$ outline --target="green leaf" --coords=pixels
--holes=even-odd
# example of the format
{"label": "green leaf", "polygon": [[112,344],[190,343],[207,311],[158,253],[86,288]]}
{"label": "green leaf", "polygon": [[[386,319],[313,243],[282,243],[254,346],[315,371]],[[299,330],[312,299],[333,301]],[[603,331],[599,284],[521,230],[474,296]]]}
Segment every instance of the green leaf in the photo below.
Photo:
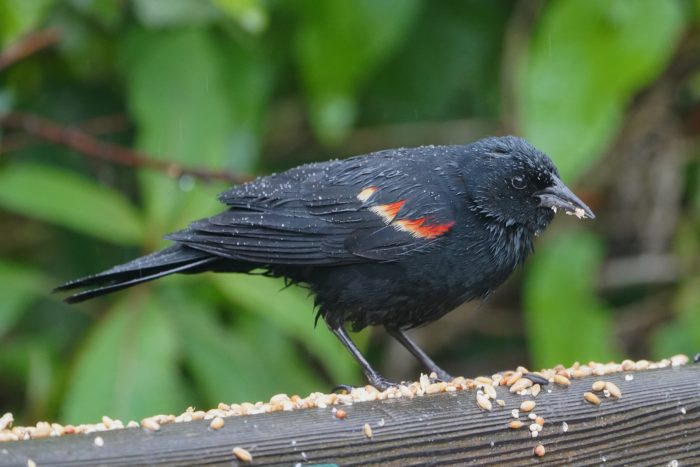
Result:
{"label": "green leaf", "polygon": [[152,28],[203,24],[216,18],[216,11],[209,2],[198,0],[132,0],[136,17],[145,25]]}
{"label": "green leaf", "polygon": [[[493,78],[499,75],[501,60],[494,60],[501,55],[504,34],[511,14],[511,3],[502,1],[486,2],[479,0],[462,0],[458,2],[427,2],[422,5],[420,14],[407,37],[396,56],[383,65],[368,84],[368,95],[363,114],[363,123],[377,123],[455,119],[475,115],[480,118],[497,115],[499,104],[500,81]],[[401,135],[405,139],[411,135]]]}
{"label": "green leaf", "polygon": [[572,178],[590,168],[614,135],[621,123],[624,110],[632,96],[661,72],[675,49],[684,22],[682,5],[674,0],[640,0],[633,2],[622,0],[563,0],[548,3],[530,50],[529,58],[520,77],[519,96],[520,126],[525,137],[552,156],[565,179]]}
{"label": "green leaf", "polygon": [[177,336],[170,319],[151,295],[128,294],[94,328],[77,357],[63,404],[62,420],[67,423],[82,423],[93,422],[106,415],[124,420],[137,419],[153,414],[180,412],[188,403],[179,377]]}
{"label": "green leaf", "polygon": [[572,233],[560,237],[536,254],[529,265],[524,286],[525,316],[529,350],[535,367],[550,367],[560,363],[569,364],[577,360],[586,361],[594,360],[608,361],[618,356],[614,345],[612,320],[609,310],[596,298],[594,282],[603,257],[601,241],[596,237],[586,233]]}
{"label": "green leaf", "polygon": [[43,18],[46,12],[52,4],[54,0],[0,0],[0,47],[16,39],[36,26]]}
{"label": "green leaf", "polygon": [[114,27],[120,22],[126,9],[122,3],[111,0],[70,0],[71,5],[77,10],[84,14],[88,15],[101,23],[104,27]]}
{"label": "green leaf", "polygon": [[212,0],[213,4],[222,12],[233,19],[245,30],[251,33],[259,33],[266,29],[269,20],[267,12],[261,0]]}
{"label": "green leaf", "polygon": [[193,300],[191,294],[185,295],[172,290],[168,307],[178,326],[185,355],[190,371],[211,405],[223,401],[248,401],[267,400],[271,395],[282,392],[305,394],[322,386],[321,380],[310,372],[308,365],[290,340],[265,321],[256,317],[243,324],[239,322],[235,329],[227,330],[215,318],[215,313],[200,300]]}
{"label": "green leaf", "polygon": [[[131,31],[122,47],[123,71],[127,78],[129,102],[139,133],[137,146],[153,156],[195,167],[249,169],[259,152],[258,140],[262,111],[270,81],[266,76],[265,60],[243,52],[227,43],[228,49],[216,42],[209,32],[195,29],[153,32]],[[206,200],[182,189],[176,180],[152,172],[140,174],[150,232],[162,232],[182,227],[182,223],[203,215],[218,207],[213,198]]]}
{"label": "green leaf", "polygon": [[347,134],[356,117],[356,96],[362,85],[382,60],[402,41],[418,11],[419,2],[411,0],[357,0],[353,2],[342,0],[327,0],[320,2],[312,0],[303,0],[298,3],[302,17],[302,22],[295,40],[295,52],[309,103],[310,119],[317,136],[326,144],[336,144]]}
{"label": "green leaf", "polygon": [[112,242],[124,244],[139,244],[144,236],[140,218],[135,210],[121,194],[105,186],[100,185],[84,177],[62,169],[30,164],[18,164],[5,167],[0,173],[0,207],[17,213],[49,222]]}
{"label": "green leaf", "polygon": [[652,355],[656,358],[665,358],[678,353],[695,354],[700,348],[700,277],[693,277],[686,280],[679,288],[674,304],[674,308],[677,318],[672,322],[658,329],[652,337]]}
{"label": "green leaf", "polygon": [[0,261],[0,303],[0,338],[8,331],[32,302],[40,296],[43,296],[48,288],[48,281],[42,273],[28,267],[4,261]]}
{"label": "green leaf", "polygon": [[[307,291],[296,288],[285,288],[282,281],[258,276],[230,275],[213,275],[212,279],[226,297],[233,303],[253,314],[263,318],[271,326],[277,327],[280,332],[285,334],[290,338],[298,339],[303,346],[320,361],[332,380],[350,384],[358,381],[359,374],[357,365],[344,348],[321,322],[318,327],[314,327],[314,304]],[[355,339],[357,344],[362,348],[367,338]]]}

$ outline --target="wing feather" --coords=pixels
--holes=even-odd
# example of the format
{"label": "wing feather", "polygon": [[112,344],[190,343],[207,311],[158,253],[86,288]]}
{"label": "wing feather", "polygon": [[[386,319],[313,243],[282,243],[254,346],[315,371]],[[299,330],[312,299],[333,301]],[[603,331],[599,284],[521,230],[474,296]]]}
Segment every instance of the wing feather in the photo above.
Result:
{"label": "wing feather", "polygon": [[425,165],[414,166],[415,158],[393,152],[384,152],[374,155],[302,166],[283,173],[262,178],[234,188],[220,195],[220,200],[229,206],[229,210],[215,216],[194,222],[188,228],[167,236],[172,240],[218,256],[265,265],[337,265],[371,261],[397,261],[409,254],[426,251],[441,237],[448,233],[454,218],[454,212],[438,172],[425,170]]}

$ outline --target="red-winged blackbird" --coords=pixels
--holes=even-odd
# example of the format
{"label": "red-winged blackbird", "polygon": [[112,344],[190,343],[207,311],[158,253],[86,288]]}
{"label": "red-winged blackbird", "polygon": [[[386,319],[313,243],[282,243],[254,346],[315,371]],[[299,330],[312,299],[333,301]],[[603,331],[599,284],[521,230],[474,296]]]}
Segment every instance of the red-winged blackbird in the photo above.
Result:
{"label": "red-winged blackbird", "polygon": [[548,225],[557,209],[582,217],[594,218],[592,211],[563,184],[551,159],[525,141],[515,137],[493,137],[469,145],[437,146],[387,150],[352,158],[305,165],[232,188],[218,197],[229,208],[221,214],[193,222],[189,227],[165,237],[175,242],[172,246],[95,275],[68,282],[56,290],[93,287],[65,299],[74,303],[174,273],[225,272],[246,273],[261,269],[307,287],[315,294],[318,314],[358,362],[371,384],[382,389],[391,384],[370,366],[346,333],[344,324],[350,322],[354,331],[370,325],[381,325],[442,381],[452,378],[438,366],[404,333],[408,329],[436,320],[465,301],[486,297],[521,264],[532,250],[534,237]]}

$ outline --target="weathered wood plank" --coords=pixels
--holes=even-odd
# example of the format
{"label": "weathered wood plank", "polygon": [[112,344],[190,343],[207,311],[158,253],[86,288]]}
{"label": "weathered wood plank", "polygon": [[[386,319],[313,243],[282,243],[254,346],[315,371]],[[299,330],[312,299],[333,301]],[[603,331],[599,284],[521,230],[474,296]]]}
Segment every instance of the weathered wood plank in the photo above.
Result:
{"label": "weathered wood plank", "polygon": [[[26,465],[30,458],[38,465],[132,465],[136,464],[187,465],[231,465],[237,463],[231,449],[238,445],[253,454],[253,465],[281,465],[334,463],[340,465],[421,465],[443,463],[528,465],[532,464],[619,465],[665,465],[674,460],[681,465],[700,464],[700,364],[675,368],[632,372],[634,379],[628,382],[622,373],[574,380],[569,388],[548,385],[536,399],[535,412],[545,418],[545,426],[539,437],[532,439],[526,427],[516,431],[508,428],[512,409],[518,407],[524,398],[499,387],[499,398],[506,400],[506,407],[485,412],[476,407],[474,391],[438,394],[411,399],[395,399],[358,403],[343,407],[348,414],[345,420],[334,418],[331,407],[227,418],[224,428],[214,432],[205,421],[164,425],[160,431],[152,433],[139,428],[0,444],[0,465]],[[605,399],[598,408],[584,401],[583,394],[597,378],[619,385],[623,395],[619,400]],[[537,443],[543,444],[547,452],[543,458],[533,457],[532,450]],[[373,439],[368,439],[362,431],[366,422],[373,428]],[[99,435],[105,440],[102,447],[95,446],[94,439]],[[563,431],[562,422],[568,423],[568,432]],[[521,415],[521,421],[531,422]]]}

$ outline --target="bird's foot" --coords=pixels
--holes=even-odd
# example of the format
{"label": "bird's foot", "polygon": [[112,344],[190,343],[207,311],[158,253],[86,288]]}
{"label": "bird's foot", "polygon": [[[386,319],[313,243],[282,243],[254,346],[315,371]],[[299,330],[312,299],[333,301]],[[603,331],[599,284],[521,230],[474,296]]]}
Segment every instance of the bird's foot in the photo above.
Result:
{"label": "bird's foot", "polygon": [[[397,387],[401,384],[392,382],[380,376],[375,376],[368,379],[368,384],[373,387],[380,391],[384,391],[391,387]],[[348,394],[352,392],[353,389],[358,388],[355,386],[347,385],[343,384],[339,384],[334,387],[331,392],[344,392]]]}
{"label": "bird's foot", "polygon": [[448,383],[453,381],[454,377],[445,371],[440,369],[434,370],[429,374],[429,380],[434,383],[437,382],[444,382]]}

